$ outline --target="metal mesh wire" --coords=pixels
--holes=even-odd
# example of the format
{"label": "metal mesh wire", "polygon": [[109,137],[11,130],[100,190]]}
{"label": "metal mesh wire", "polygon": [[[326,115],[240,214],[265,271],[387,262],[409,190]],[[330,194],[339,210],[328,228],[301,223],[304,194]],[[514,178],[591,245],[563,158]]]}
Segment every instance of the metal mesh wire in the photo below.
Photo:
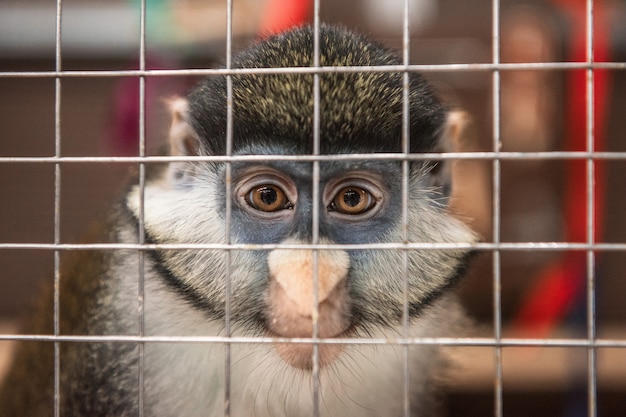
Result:
{"label": "metal mesh wire", "polygon": [[[594,237],[594,169],[598,161],[626,161],[626,152],[597,152],[594,148],[594,101],[588,99],[586,113],[586,150],[579,151],[501,152],[501,76],[505,71],[526,70],[586,70],[586,97],[594,95],[594,69],[625,70],[626,64],[618,62],[594,62],[593,1],[587,0],[586,62],[551,62],[501,63],[501,9],[499,0],[492,1],[492,57],[489,63],[420,65],[410,64],[410,31],[406,0],[403,24],[402,65],[372,68],[355,67],[323,68],[319,66],[319,46],[315,43],[315,65],[309,68],[257,69],[233,69],[230,64],[233,48],[232,25],[232,2],[228,0],[226,56],[225,69],[151,70],[146,66],[146,0],[141,0],[139,70],[64,70],[61,38],[63,9],[61,1],[57,1],[55,69],[51,71],[0,71],[2,78],[47,78],[55,81],[55,144],[53,156],[0,156],[0,164],[41,164],[54,166],[54,239],[52,243],[30,243],[0,242],[0,250],[41,250],[54,252],[54,334],[47,335],[0,334],[0,341],[14,340],[45,341],[55,343],[55,414],[60,415],[59,349],[63,342],[137,342],[139,347],[140,384],[143,383],[143,347],[150,343],[223,343],[226,347],[225,415],[230,415],[230,345],[244,343],[275,343],[275,338],[232,337],[230,327],[229,285],[226,286],[226,326],[223,336],[189,337],[145,336],[143,322],[144,254],[149,250],[196,249],[222,249],[229,256],[231,250],[266,250],[280,247],[314,249],[314,255],[320,250],[335,249],[372,249],[405,251],[416,249],[472,248],[492,254],[493,291],[491,295],[493,306],[492,336],[487,337],[367,339],[318,339],[316,324],[312,339],[288,339],[292,343],[385,344],[391,343],[406,346],[404,360],[408,361],[408,346],[415,344],[486,347],[493,349],[495,401],[493,415],[503,417],[503,348],[532,346],[582,348],[587,351],[587,377],[588,417],[597,416],[597,353],[599,348],[626,348],[626,340],[598,338],[596,324],[596,254],[601,251],[626,251],[626,243],[595,242]],[[228,241],[224,244],[153,244],[144,242],[142,206],[138,244],[97,243],[79,244],[61,242],[61,193],[64,167],[71,164],[101,164],[130,163],[139,165],[139,186],[143,193],[146,165],[153,163],[185,161],[190,157],[149,156],[146,152],[146,80],[154,77],[224,75],[247,73],[269,74],[294,72],[314,74],[314,152],[310,155],[286,156],[232,156],[232,108],[228,107],[227,151],[225,156],[193,157],[195,161],[220,161],[225,162],[265,160],[310,161],[314,167],[312,180],[314,201],[319,201],[319,165],[320,161],[375,159],[403,161],[404,172],[402,188],[404,205],[402,214],[405,242],[377,244],[343,245],[323,244],[319,242],[317,213],[313,213],[314,236],[310,245],[238,245]],[[585,251],[587,261],[586,284],[586,338],[512,338],[503,336],[501,287],[503,281],[501,258],[503,252],[528,251],[575,251]],[[492,236],[484,242],[473,244],[441,244],[407,243],[408,162],[415,159],[483,160],[492,164]],[[319,155],[319,74],[327,72],[354,72],[358,71],[401,72],[405,73],[403,154]],[[504,242],[501,237],[501,165],[503,161],[530,161],[534,160],[580,160],[586,163],[587,239],[583,242]],[[483,72],[491,74],[493,119],[491,151],[409,154],[408,115],[408,75],[410,71],[433,72]],[[63,251],[92,250],[136,250],[140,260],[137,298],[139,333],[135,336],[71,336],[60,334],[59,309],[60,255]],[[125,157],[95,156],[64,156],[61,151],[63,113],[61,109],[63,84],[67,79],[91,77],[136,77],[139,81],[140,118],[139,145],[136,156]],[[313,372],[315,379],[313,396],[319,400],[319,371],[318,354],[315,350]],[[405,415],[410,415],[408,366],[405,366]],[[225,227],[229,231],[231,226],[229,189],[227,187]],[[319,30],[319,1],[315,1],[313,26]],[[408,303],[405,303],[405,326],[408,325]],[[143,397],[140,393],[140,408],[143,414]],[[230,82],[228,88],[230,104],[232,91]],[[320,415],[317,407],[313,415]]]}

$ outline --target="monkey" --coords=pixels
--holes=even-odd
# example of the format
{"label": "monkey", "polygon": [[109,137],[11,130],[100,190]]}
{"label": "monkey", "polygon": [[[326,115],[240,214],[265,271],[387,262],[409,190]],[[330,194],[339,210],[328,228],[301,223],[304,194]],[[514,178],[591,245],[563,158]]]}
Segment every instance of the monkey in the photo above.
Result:
{"label": "monkey", "polygon": [[[438,375],[446,360],[437,345],[392,343],[401,338],[450,336],[463,330],[464,316],[453,290],[467,266],[477,235],[448,209],[452,186],[446,160],[371,158],[377,155],[419,154],[443,149],[460,134],[460,113],[445,106],[423,74],[408,72],[408,95],[403,97],[405,74],[402,70],[375,70],[380,66],[398,66],[402,63],[393,50],[342,27],[322,24],[318,31],[320,67],[374,67],[374,71],[296,71],[314,66],[315,29],[305,26],[258,40],[232,57],[232,68],[246,71],[206,76],[185,98],[173,98],[169,105],[172,117],[168,138],[170,161],[146,164],[143,188],[135,177],[99,232],[101,241],[127,244],[150,243],[150,249],[120,248],[63,252],[59,294],[59,335],[108,336],[120,339],[58,341],[58,388],[54,388],[54,342],[44,341],[21,342],[1,393],[2,416],[53,416],[55,397],[62,416],[137,416],[188,416],[276,416],[405,416],[433,416],[439,410]],[[28,332],[49,335],[53,306],[49,294]],[[141,340],[136,337],[238,336],[238,341]],[[436,248],[367,248],[361,244],[405,243],[451,244]],[[408,143],[403,141],[403,116],[408,106]],[[295,68],[293,72],[254,71],[260,68]],[[314,154],[317,134],[320,160],[297,157]],[[389,340],[385,343],[353,343],[349,340]],[[403,193],[402,172],[408,174],[408,188]],[[340,158],[356,153],[370,158]],[[318,106],[314,99],[316,87],[320,93]],[[218,245],[235,244],[228,250]]]}

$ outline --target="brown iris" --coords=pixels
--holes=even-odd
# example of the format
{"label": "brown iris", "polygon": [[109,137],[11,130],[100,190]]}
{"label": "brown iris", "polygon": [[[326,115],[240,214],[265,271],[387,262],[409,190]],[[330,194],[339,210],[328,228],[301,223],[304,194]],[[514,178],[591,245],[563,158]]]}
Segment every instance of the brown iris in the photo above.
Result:
{"label": "brown iris", "polygon": [[258,186],[249,191],[245,199],[248,204],[255,209],[265,212],[274,212],[285,209],[290,208],[290,203],[285,193],[280,187],[270,184]]}
{"label": "brown iris", "polygon": [[373,208],[376,202],[372,195],[365,189],[358,187],[349,186],[343,188],[337,193],[332,202],[331,207],[334,210],[340,213],[350,215],[356,215],[364,213]]}

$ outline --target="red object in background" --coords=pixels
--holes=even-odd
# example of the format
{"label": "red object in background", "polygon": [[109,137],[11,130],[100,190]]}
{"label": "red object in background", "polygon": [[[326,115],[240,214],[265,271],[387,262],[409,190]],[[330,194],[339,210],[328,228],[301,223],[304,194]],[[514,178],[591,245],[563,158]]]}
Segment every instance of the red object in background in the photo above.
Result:
{"label": "red object in background", "polygon": [[264,36],[282,32],[295,26],[299,26],[306,23],[312,11],[313,0],[268,0],[265,9],[265,14],[260,24],[259,35]]}
{"label": "red object in background", "polygon": [[[515,320],[514,327],[538,332],[545,336],[559,322],[565,318],[580,301],[586,287],[587,267],[587,256],[585,251],[570,251],[559,260],[542,271],[536,284],[528,293]],[[565,214],[566,242],[588,242],[588,205],[587,160],[567,160],[564,208]],[[565,107],[566,151],[587,151],[587,113],[587,70],[573,70],[567,72]],[[567,60],[575,62],[587,62],[587,13],[585,0],[553,0],[554,6],[570,20],[570,40]],[[593,69],[593,151],[605,150],[607,107],[609,96],[609,71]],[[605,162],[595,160],[593,176],[593,242],[597,242],[603,234],[605,191]],[[602,1],[596,0],[594,4],[593,62],[607,62],[610,58],[609,27]]]}

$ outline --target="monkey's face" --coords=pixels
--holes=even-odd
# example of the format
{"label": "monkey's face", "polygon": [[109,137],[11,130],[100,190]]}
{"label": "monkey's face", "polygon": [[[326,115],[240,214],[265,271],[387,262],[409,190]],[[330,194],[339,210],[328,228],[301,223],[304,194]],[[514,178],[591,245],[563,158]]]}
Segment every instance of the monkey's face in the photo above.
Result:
{"label": "monkey's face", "polygon": [[[341,249],[341,245],[403,243],[402,163],[386,161],[344,161],[320,162],[319,177],[314,188],[312,162],[277,161],[262,163],[231,163],[231,181],[225,181],[225,166],[183,165],[184,175],[168,174],[156,181],[148,183],[145,192],[145,225],[149,240],[164,243],[225,243],[225,185],[230,183],[231,242],[235,244],[282,244],[274,250],[259,249],[223,251],[219,250],[164,250],[157,255],[180,294],[207,313],[207,319],[223,319],[226,300],[226,282],[230,285],[229,307],[233,330],[259,336],[307,338],[313,336],[315,316],[319,337],[326,338],[366,335],[379,331],[399,331],[406,306],[412,318],[417,318],[424,307],[452,284],[467,254],[465,249],[400,250],[380,248],[355,248]],[[426,243],[473,242],[474,236],[462,223],[447,214],[432,185],[432,171],[420,163],[410,172],[406,223],[409,242]],[[279,343],[275,349],[287,363],[295,367],[309,369],[312,365],[312,344]],[[343,350],[339,344],[323,344],[318,348],[321,365],[331,363]],[[314,236],[319,244],[333,246],[313,248]],[[128,203],[136,206],[136,194]]]}
{"label": "monkey's face", "polygon": [[[338,158],[320,161],[316,172],[312,162],[295,159],[272,160],[272,155],[305,155],[311,152],[313,140],[313,75],[306,74],[232,76],[232,156],[267,154],[265,162],[233,161],[229,167],[223,163],[185,162],[170,164],[163,176],[147,183],[144,196],[145,206],[144,221],[148,240],[165,243],[225,243],[231,243],[286,245],[273,250],[164,250],[157,255],[175,288],[212,319],[223,319],[228,288],[228,300],[232,329],[263,336],[304,337],[318,336],[328,338],[370,334],[378,330],[398,331],[405,311],[415,319],[425,307],[455,281],[468,250],[461,248],[402,250],[387,248],[340,248],[344,245],[391,243],[471,243],[476,238],[462,223],[446,213],[446,187],[441,187],[429,162],[415,161],[409,165],[407,201],[402,197],[403,165],[399,161]],[[320,149],[322,154],[399,152],[402,141],[402,77],[399,73],[327,74],[320,75]],[[225,77],[205,81],[185,100],[172,102],[174,120],[170,137],[173,155],[213,155],[225,153],[225,134],[227,127]],[[422,78],[412,73],[409,93],[411,152],[432,151],[447,131],[445,111]],[[234,58],[234,65],[241,68],[299,66],[311,65],[312,34],[305,29],[269,40]],[[398,61],[387,51],[345,32],[325,29],[320,37],[322,65],[398,65]],[[299,368],[311,368],[312,348],[310,344],[278,343],[277,350],[286,363]],[[329,363],[343,350],[338,345],[324,344],[319,348],[321,365]],[[128,205],[139,213],[139,192],[129,198]],[[335,246],[313,248],[312,243]]]}

